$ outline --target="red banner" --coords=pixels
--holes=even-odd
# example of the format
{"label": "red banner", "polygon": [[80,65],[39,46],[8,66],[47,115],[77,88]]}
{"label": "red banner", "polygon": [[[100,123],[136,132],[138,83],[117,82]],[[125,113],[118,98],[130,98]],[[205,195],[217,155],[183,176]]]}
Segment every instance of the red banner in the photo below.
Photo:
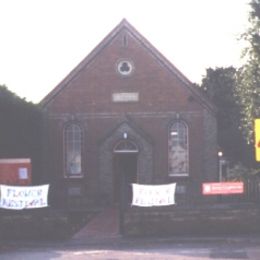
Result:
{"label": "red banner", "polygon": [[203,195],[219,195],[238,194],[243,194],[244,192],[244,183],[242,182],[218,182],[214,183],[203,183],[202,190]]}

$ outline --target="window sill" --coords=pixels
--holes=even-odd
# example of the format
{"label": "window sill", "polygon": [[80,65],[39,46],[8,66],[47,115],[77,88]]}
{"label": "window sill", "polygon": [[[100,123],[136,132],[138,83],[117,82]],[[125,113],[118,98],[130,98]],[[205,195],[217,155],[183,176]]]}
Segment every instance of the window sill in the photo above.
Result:
{"label": "window sill", "polygon": [[189,177],[189,174],[170,174],[167,176],[172,177]]}
{"label": "window sill", "polygon": [[80,179],[84,177],[84,175],[78,175],[74,176],[72,175],[70,176],[64,176],[64,178],[69,179]]}

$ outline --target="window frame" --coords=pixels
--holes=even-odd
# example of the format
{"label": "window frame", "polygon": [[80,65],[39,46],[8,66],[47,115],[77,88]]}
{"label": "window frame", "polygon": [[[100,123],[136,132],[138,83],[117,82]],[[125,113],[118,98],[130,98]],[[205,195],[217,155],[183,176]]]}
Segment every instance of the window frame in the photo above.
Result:
{"label": "window frame", "polygon": [[136,143],[130,140],[123,139],[116,143],[116,145],[114,147],[113,152],[118,154],[119,153],[139,153],[139,149]]}
{"label": "window frame", "polygon": [[[190,161],[189,156],[190,158],[189,151],[189,128],[187,123],[183,120],[178,120],[171,122],[171,123],[168,128],[167,144],[168,154],[167,152],[168,158],[168,176],[171,177],[189,177],[190,175],[190,171],[189,173],[190,167],[189,168]],[[174,126],[180,124],[184,127],[185,131],[185,135],[186,144],[185,142],[186,149],[185,147],[186,152],[185,157],[185,161],[186,167],[185,165],[186,171],[184,172],[174,172],[174,173],[170,171],[170,138],[174,138],[172,136]],[[181,140],[177,139],[177,143],[180,143],[180,141]],[[183,136],[183,133],[180,135]]]}
{"label": "window frame", "polygon": [[[65,125],[63,129],[63,174],[65,178],[82,178],[84,177],[83,170],[83,159],[82,161],[83,155],[83,146],[84,136],[84,132],[81,125],[77,122],[70,122]],[[77,127],[78,129],[79,136],[79,140],[80,140],[77,145],[80,145],[80,150],[79,148],[80,154],[80,172],[78,173],[73,173],[68,171],[67,163],[68,155],[68,132],[71,127]],[[72,142],[77,142],[77,140],[72,140]],[[74,136],[75,138],[75,134],[74,132]]]}

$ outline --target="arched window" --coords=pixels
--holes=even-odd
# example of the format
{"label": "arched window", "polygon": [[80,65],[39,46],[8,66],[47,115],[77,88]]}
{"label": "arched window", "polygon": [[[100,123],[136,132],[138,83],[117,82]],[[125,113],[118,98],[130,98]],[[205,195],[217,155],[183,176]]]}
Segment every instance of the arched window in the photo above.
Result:
{"label": "arched window", "polygon": [[130,141],[126,140],[121,140],[119,143],[118,142],[114,148],[114,153],[138,153],[138,148],[136,144]]}
{"label": "arched window", "polygon": [[77,124],[74,124],[74,123],[67,126],[64,131],[64,141],[65,147],[64,151],[65,157],[65,176],[70,177],[78,177],[82,176],[82,136],[83,136],[81,127]]}
{"label": "arched window", "polygon": [[181,121],[177,121],[170,126],[168,136],[168,160],[169,176],[188,176],[189,174],[189,160],[188,137],[188,129],[187,125],[183,122]]}

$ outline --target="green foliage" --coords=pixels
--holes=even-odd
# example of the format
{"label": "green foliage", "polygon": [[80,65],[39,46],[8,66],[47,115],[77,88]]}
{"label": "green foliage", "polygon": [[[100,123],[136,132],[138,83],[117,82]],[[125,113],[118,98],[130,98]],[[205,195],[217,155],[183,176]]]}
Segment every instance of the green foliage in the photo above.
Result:
{"label": "green foliage", "polygon": [[228,171],[228,181],[244,181],[249,179],[247,178],[253,178],[259,175],[260,171],[259,169],[249,168],[244,165],[240,163],[233,165],[233,167],[229,168]]}
{"label": "green foliage", "polygon": [[218,138],[218,143],[225,156],[230,161],[233,163],[235,162],[242,161],[248,164],[250,160],[251,151],[249,153],[249,148],[243,140],[241,133],[239,130],[240,114],[240,108],[236,101],[235,93],[236,83],[236,69],[232,67],[226,68],[207,69],[206,75],[202,81],[201,88],[215,105],[217,108]]}
{"label": "green foliage", "polygon": [[238,104],[241,109],[241,113],[240,128],[244,136],[248,143],[253,143],[253,123],[255,118],[260,117],[260,0],[252,0],[250,4],[251,6],[251,11],[249,17],[250,25],[246,32],[242,35],[242,39],[246,41],[248,46],[243,52],[243,56],[246,61],[244,65],[238,70],[237,74],[236,95]]}
{"label": "green foliage", "polygon": [[8,90],[5,86],[0,86],[0,116],[1,120],[0,131],[0,158],[32,158],[33,170],[36,176],[36,171],[38,174],[40,169],[41,147],[42,134],[41,131],[42,127],[41,126],[41,112],[39,108],[35,105],[33,103],[27,102]]}

